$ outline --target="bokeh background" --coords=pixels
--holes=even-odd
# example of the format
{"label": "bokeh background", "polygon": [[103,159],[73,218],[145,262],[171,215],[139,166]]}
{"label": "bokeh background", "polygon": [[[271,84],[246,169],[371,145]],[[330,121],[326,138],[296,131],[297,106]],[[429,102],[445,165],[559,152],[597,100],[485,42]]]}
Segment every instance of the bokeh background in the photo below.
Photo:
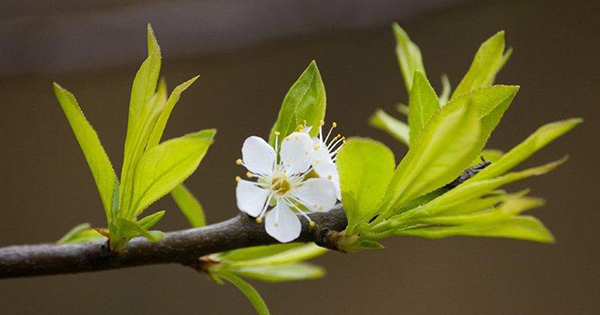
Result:
{"label": "bokeh background", "polygon": [[[457,238],[435,241],[413,238],[387,239],[384,250],[348,255],[332,253],[315,261],[329,270],[325,279],[287,284],[255,284],[275,314],[600,314],[599,177],[599,129],[596,124],[599,112],[600,4],[596,0],[508,1],[299,1],[234,0],[212,1],[73,1],[0,1],[0,8],[0,246],[55,240],[79,222],[103,223],[103,211],[85,161],[52,92],[51,83],[57,81],[74,93],[99,134],[115,166],[120,169],[130,86],[136,70],[145,55],[145,25],[152,22],[164,53],[163,73],[171,87],[199,73],[202,78],[186,92],[175,111],[165,134],[169,137],[208,127],[218,127],[217,141],[188,184],[204,203],[210,223],[236,215],[233,177],[243,171],[234,164],[245,136],[267,134],[286,90],[313,58],[318,62],[328,92],[328,120],[336,120],[344,134],[374,137],[394,148],[399,159],[406,151],[388,135],[368,127],[367,118],[378,106],[392,112],[395,102],[407,100],[395,58],[391,22],[398,21],[421,47],[430,79],[439,87],[439,75],[447,73],[455,87],[466,70],[479,44],[500,29],[506,30],[508,44],[516,50],[497,82],[523,85],[521,91],[492,138],[490,146],[507,150],[544,123],[576,116],[586,118],[586,123],[536,156],[527,165],[538,164],[571,154],[570,162],[556,171],[512,188],[532,187],[533,195],[545,197],[549,205],[533,211],[558,237],[554,246],[512,240]],[[249,302],[232,286],[217,286],[191,270],[175,265],[164,265],[96,273],[0,281],[0,314],[253,314]],[[186,229],[187,224],[168,197],[152,208],[169,210],[159,228],[166,230]]]}

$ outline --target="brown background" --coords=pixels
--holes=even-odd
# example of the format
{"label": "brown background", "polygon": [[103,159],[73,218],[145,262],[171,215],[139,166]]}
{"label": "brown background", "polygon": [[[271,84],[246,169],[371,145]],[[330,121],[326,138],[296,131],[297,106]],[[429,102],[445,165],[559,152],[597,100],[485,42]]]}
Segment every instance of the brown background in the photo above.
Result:
{"label": "brown background", "polygon": [[[236,215],[233,177],[242,171],[234,165],[242,140],[250,134],[266,135],[286,90],[312,58],[318,61],[328,92],[328,120],[337,120],[343,134],[368,136],[382,140],[402,154],[404,149],[386,135],[367,126],[366,119],[378,106],[391,111],[395,102],[407,100],[394,57],[390,22],[397,19],[422,49],[428,73],[437,87],[439,75],[445,71],[456,86],[481,41],[501,29],[506,29],[508,44],[516,48],[513,56],[497,81],[522,85],[522,89],[491,140],[490,146],[508,150],[543,123],[576,116],[585,118],[587,123],[536,156],[528,165],[537,164],[571,154],[570,162],[551,174],[525,182],[534,195],[546,198],[548,205],[532,212],[543,220],[558,238],[554,246],[512,240],[457,238],[435,241],[412,238],[386,239],[386,250],[347,255],[332,253],[315,261],[327,267],[328,276],[321,280],[278,285],[255,283],[274,314],[600,314],[600,266],[598,192],[598,126],[600,51],[600,6],[597,1],[473,1],[422,10],[412,15],[391,11],[380,20],[336,29],[335,24],[238,45],[216,51],[187,50],[176,45],[205,45],[190,33],[182,33],[180,42],[165,37],[160,29],[174,29],[165,22],[153,24],[165,56],[163,72],[171,86],[199,73],[202,78],[183,96],[166,131],[169,137],[207,127],[216,127],[219,131],[216,143],[188,184],[202,199],[211,223]],[[31,58],[26,67],[0,70],[0,246],[55,240],[79,222],[103,225],[103,211],[85,161],[53,95],[50,83],[55,80],[76,94],[89,120],[94,124],[117,169],[120,165],[130,83],[143,56],[144,26],[148,20],[133,19],[125,25],[134,35],[123,50],[123,65],[110,61],[104,66],[93,50],[87,52],[95,68],[71,70],[60,66],[45,68],[43,51],[31,54],[37,45],[25,45]],[[188,269],[170,265],[89,274],[0,281],[0,314],[252,314],[249,304],[233,286],[218,286]],[[165,231],[186,228],[186,222],[167,198],[151,208],[170,210],[159,227]],[[94,41],[100,52],[120,57],[120,50],[106,52],[114,28],[91,19],[81,25],[106,35]],[[58,43],[58,38],[46,38],[43,27],[27,31],[56,44],[59,50],[74,51],[73,64],[86,64],[75,42]],[[4,64],[17,64],[22,54],[18,45],[4,46],[0,41]],[[119,15],[128,8],[92,8],[104,16]],[[341,5],[336,14],[340,20],[361,18],[355,14],[346,17]],[[364,5],[362,14],[369,16],[369,5]]]}

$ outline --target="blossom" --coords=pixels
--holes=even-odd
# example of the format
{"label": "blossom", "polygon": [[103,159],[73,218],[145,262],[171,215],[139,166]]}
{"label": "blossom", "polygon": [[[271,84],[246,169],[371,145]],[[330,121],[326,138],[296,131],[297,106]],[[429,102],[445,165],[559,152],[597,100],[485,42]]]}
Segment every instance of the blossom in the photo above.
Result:
{"label": "blossom", "polygon": [[[332,181],[335,187],[337,199],[341,201],[341,192],[339,178],[339,174],[335,163],[338,151],[339,151],[345,142],[345,138],[339,134],[332,138],[332,132],[338,125],[334,122],[327,135],[323,135],[322,127],[324,123],[322,121],[318,136],[312,138],[315,150],[315,154],[312,163],[312,167],[319,177],[328,179],[328,180]],[[310,131],[311,127],[305,127],[301,130],[308,134]]]}
{"label": "blossom", "polygon": [[[300,235],[301,229],[301,223],[293,210],[297,211],[310,220],[304,211],[328,211],[335,205],[337,193],[333,181],[323,178],[307,178],[307,174],[313,170],[314,158],[319,155],[314,142],[307,133],[299,132],[294,132],[283,140],[279,151],[271,146],[260,137],[252,136],[246,139],[242,148],[242,159],[237,162],[248,169],[247,177],[257,179],[257,181],[244,180],[237,178],[236,196],[238,209],[256,218],[260,222],[266,213],[265,226],[267,233],[279,241],[284,243],[292,241]],[[269,206],[274,207],[267,213]]]}

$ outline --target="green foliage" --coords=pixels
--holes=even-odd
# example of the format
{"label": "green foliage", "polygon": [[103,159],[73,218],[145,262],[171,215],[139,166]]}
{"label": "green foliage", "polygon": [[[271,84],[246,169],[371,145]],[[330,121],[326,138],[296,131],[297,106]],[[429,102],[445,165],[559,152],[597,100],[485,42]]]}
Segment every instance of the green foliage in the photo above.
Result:
{"label": "green foliage", "polygon": [[326,254],[327,250],[314,244],[307,244],[289,243],[240,249],[209,256],[211,264],[207,271],[210,277],[216,281],[225,280],[235,285],[251,302],[258,314],[266,310],[266,305],[258,293],[249,283],[245,282],[242,278],[273,283],[315,279],[323,277],[325,273],[323,268],[304,261]]}
{"label": "green foliage", "polygon": [[377,208],[382,199],[394,172],[395,164],[394,156],[390,149],[380,143],[369,139],[357,138],[351,138],[346,143],[338,156],[337,164],[340,177],[340,183],[342,188],[342,200],[348,220],[348,226],[345,233],[352,235],[354,229],[359,223],[367,222],[376,214]]}
{"label": "green foliage", "polygon": [[[105,211],[108,229],[107,234],[112,250],[117,251],[123,250],[130,239],[140,235],[151,241],[159,241],[162,237],[162,232],[148,230],[161,220],[165,212],[157,212],[138,221],[138,216],[153,203],[173,190],[194,172],[212,143],[216,131],[212,129],[204,130],[160,143],[168,119],[182,92],[190,86],[198,77],[193,78],[176,87],[168,97],[166,82],[158,80],[161,64],[161,52],[151,27],[148,25],[148,57],[142,64],[134,79],[131,95],[123,165],[120,182],[117,177],[96,133],[84,116],[73,95],[55,83],[54,87],[55,93],[82,149],[97,185]],[[100,234],[89,229],[89,226],[81,227],[67,234],[60,242],[67,243],[96,240]]]}
{"label": "green foliage", "polygon": [[411,141],[414,143],[419,136],[421,132],[426,126],[439,109],[440,105],[438,98],[433,88],[423,73],[419,71],[415,71],[412,87],[409,97],[409,111],[408,115],[410,128],[409,131]]}
{"label": "green foliage", "polygon": [[68,120],[85,157],[94,179],[101,198],[107,220],[109,221],[112,216],[113,196],[114,189],[117,178],[110,161],[105,151],[100,142],[98,135],[91,125],[86,119],[77,102],[73,95],[56,83],[54,83],[54,91],[59,102]]}
{"label": "green foliage", "polygon": [[416,70],[425,74],[425,69],[423,63],[420,49],[416,44],[412,42],[407,33],[395,22],[393,25],[393,30],[396,41],[396,53],[400,70],[404,79],[407,92],[410,92],[413,84],[413,76]]}
{"label": "green foliage", "polygon": [[204,210],[202,206],[198,200],[189,190],[184,184],[177,186],[171,191],[171,195],[174,200],[179,208],[185,216],[188,221],[192,227],[202,227],[206,225]]}
{"label": "green foliage", "polygon": [[[408,115],[408,125],[378,110],[370,119],[371,125],[386,131],[401,142],[410,145],[408,152],[400,162],[390,179],[391,167],[387,166],[383,172],[382,164],[394,159],[377,157],[376,149],[370,149],[368,157],[359,153],[357,143],[369,143],[363,139],[350,139],[345,147],[339,152],[337,165],[340,173],[342,198],[349,224],[340,243],[347,251],[382,247],[378,240],[395,235],[440,238],[451,236],[503,237],[553,243],[554,238],[539,220],[522,214],[523,212],[542,205],[542,200],[526,196],[528,191],[512,194],[499,190],[502,186],[533,176],[545,174],[562,164],[566,159],[517,172],[508,172],[547,144],[574,128],[582,120],[572,119],[545,125],[524,141],[505,154],[498,150],[484,149],[486,143],[518,92],[518,86],[492,85],[497,74],[509,58],[512,50],[505,52],[504,33],[500,32],[488,39],[479,49],[469,70],[449,99],[450,91],[449,79],[443,77],[443,93],[438,97],[423,72],[420,54],[403,30],[395,26],[394,30],[399,40],[397,54],[409,93],[409,106],[399,105],[399,111]],[[492,164],[453,189],[445,187],[468,168],[480,164],[480,156]],[[374,190],[370,198],[364,196],[364,191]],[[390,151],[382,145],[378,144],[379,151]],[[381,197],[382,189],[386,193]]]}
{"label": "green foliage", "polygon": [[381,130],[385,131],[397,140],[403,143],[408,146],[410,142],[409,128],[406,123],[395,118],[391,116],[384,111],[379,109],[370,117],[369,121],[370,125]]}
{"label": "green foliage", "polygon": [[102,240],[106,238],[95,229],[93,229],[89,223],[83,223],[76,226],[69,231],[61,238],[56,242],[59,244],[69,244],[84,243]]}
{"label": "green foliage", "polygon": [[279,142],[288,135],[297,130],[299,125],[304,125],[311,128],[310,136],[315,136],[318,132],[321,123],[325,117],[326,103],[326,97],[325,88],[320,74],[315,61],[312,61],[306,69],[288,91],[283,101],[276,121],[270,132],[269,143],[275,147],[276,132],[280,133],[279,138]]}

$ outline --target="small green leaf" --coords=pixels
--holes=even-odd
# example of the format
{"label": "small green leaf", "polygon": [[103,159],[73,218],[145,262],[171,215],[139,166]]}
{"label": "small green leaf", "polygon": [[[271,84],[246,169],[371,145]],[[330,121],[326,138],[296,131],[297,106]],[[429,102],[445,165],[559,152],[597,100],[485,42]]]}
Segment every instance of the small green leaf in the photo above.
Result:
{"label": "small green leaf", "polygon": [[304,124],[308,127],[312,127],[310,132],[311,136],[317,135],[321,123],[325,117],[326,105],[326,94],[323,82],[315,61],[312,61],[306,69],[288,91],[282,103],[278,117],[270,133],[269,142],[273,146],[275,146],[275,132],[279,132],[279,142],[297,129],[299,125]]}
{"label": "small green leaf", "polygon": [[141,227],[145,229],[149,229],[156,225],[162,218],[164,215],[166,211],[163,210],[152,214],[145,217],[139,220],[138,223]]}
{"label": "small green leaf", "polygon": [[264,301],[256,289],[246,282],[237,276],[229,272],[223,270],[216,274],[215,275],[229,282],[238,288],[246,297],[251,303],[256,311],[260,315],[269,315],[270,313]]}
{"label": "small green leaf", "polygon": [[481,129],[476,105],[472,103],[462,107],[455,111],[450,111],[451,107],[446,106],[435,116],[421,136],[418,143],[411,148],[396,170],[386,194],[387,208],[388,214],[399,208],[408,201],[432,191],[455,179],[471,162],[477,155],[481,149],[478,145]]}
{"label": "small green leaf", "polygon": [[149,231],[145,229],[138,223],[122,218],[115,218],[111,223],[109,228],[110,230],[110,246],[113,251],[119,252],[123,250],[130,239],[139,236],[141,236],[152,242],[159,242],[165,235],[159,231]]}
{"label": "small green leaf", "polygon": [[76,226],[64,235],[61,239],[56,242],[59,244],[69,244],[84,243],[102,240],[107,239],[99,233],[94,229],[93,229],[89,223],[83,223]]}
{"label": "small green leaf", "polygon": [[396,40],[396,54],[401,73],[402,73],[407,92],[411,92],[411,86],[413,82],[413,76],[415,71],[420,71],[425,74],[425,69],[423,63],[421,53],[419,48],[416,44],[412,42],[406,32],[395,22],[393,26],[394,35]]}
{"label": "small green leaf", "polygon": [[303,245],[294,247],[278,252],[272,252],[270,255],[264,252],[265,256],[241,261],[232,261],[228,264],[232,267],[260,266],[277,265],[295,263],[311,259],[319,256],[325,254],[328,250],[313,243]]}
{"label": "small green leaf", "polygon": [[365,249],[382,249],[385,247],[380,243],[375,241],[369,240],[363,239],[365,240],[360,240],[359,245],[360,248]]}
{"label": "small green leaf", "polygon": [[409,126],[405,123],[389,115],[381,109],[379,109],[369,118],[369,122],[372,127],[382,130],[386,132],[397,140],[407,145],[408,146],[410,142],[409,130]]}
{"label": "small green leaf", "polygon": [[127,136],[134,130],[134,126],[138,124],[140,116],[144,108],[155,92],[161,67],[161,51],[150,23],[147,27],[148,56],[141,66],[137,73],[133,82],[130,102],[128,126]]}
{"label": "small green leaf", "polygon": [[501,175],[510,170],[522,162],[554,140],[568,132],[584,121],[578,118],[575,118],[544,125],[522,142],[478,174],[472,179],[477,180],[486,179]]}
{"label": "small green leaf", "polygon": [[175,88],[169,97],[157,120],[151,133],[147,145],[146,150],[158,145],[161,139],[168,120],[176,103],[179,101],[181,94],[199,78],[199,76],[196,76],[191,79],[181,84]]}
{"label": "small green leaf", "polygon": [[168,193],[181,183],[195,171],[213,141],[211,137],[207,137],[207,133],[214,133],[214,129],[207,131],[202,131],[164,142],[144,153],[137,165],[134,177],[134,190],[132,206],[127,215],[138,215],[151,204]]}
{"label": "small green leaf", "polygon": [[356,226],[362,222],[368,222],[375,214],[387,188],[389,182],[393,174],[395,166],[395,159],[392,151],[384,145],[376,141],[364,138],[350,138],[339,152],[337,160],[337,165],[340,176],[340,182],[342,194],[342,200],[348,220],[348,225],[346,231],[347,235],[352,235]]}
{"label": "small green leaf", "polygon": [[439,100],[440,106],[444,106],[448,101],[450,96],[451,90],[451,84],[449,79],[447,75],[443,74],[441,77],[442,87],[442,91],[439,97]]}
{"label": "small green leaf", "polygon": [[192,227],[202,227],[206,225],[204,210],[201,204],[195,197],[188,189],[185,185],[182,184],[177,186],[171,191],[171,195],[174,200],[181,211],[185,216],[188,221]]}
{"label": "small green leaf", "polygon": [[283,244],[279,244],[259,246],[251,247],[228,251],[217,254],[219,260],[225,262],[249,261],[257,259],[261,259],[265,257],[270,256],[295,248],[303,246],[301,243],[287,243]]}
{"label": "small green leaf", "polygon": [[492,84],[496,75],[506,60],[503,58],[503,54],[505,46],[505,40],[504,31],[500,31],[483,43],[476,54],[470,68],[452,95],[451,100],[457,98],[457,97],[475,90]]}
{"label": "small green leaf", "polygon": [[421,132],[427,125],[431,119],[439,109],[440,107],[436,93],[424,74],[417,70],[414,74],[414,80],[409,95],[409,115],[408,115],[410,131],[410,139],[413,144],[419,136]]}
{"label": "small green leaf", "polygon": [[401,103],[396,104],[396,107],[395,107],[398,112],[406,116],[408,116],[409,112],[409,108],[408,105]]}
{"label": "small green leaf", "polygon": [[117,182],[117,178],[111,163],[101,144],[96,132],[86,119],[77,102],[74,96],[56,83],[54,83],[54,91],[59,102],[83,152],[97,186],[104,208],[107,222],[111,222],[112,216],[113,196],[115,183]]}
{"label": "small green leaf", "polygon": [[272,266],[268,265],[264,266],[257,266],[239,267],[230,269],[231,272],[243,277],[268,282],[286,282],[320,278],[325,275],[325,270],[321,267],[306,263],[288,263],[290,264],[276,265]]}

